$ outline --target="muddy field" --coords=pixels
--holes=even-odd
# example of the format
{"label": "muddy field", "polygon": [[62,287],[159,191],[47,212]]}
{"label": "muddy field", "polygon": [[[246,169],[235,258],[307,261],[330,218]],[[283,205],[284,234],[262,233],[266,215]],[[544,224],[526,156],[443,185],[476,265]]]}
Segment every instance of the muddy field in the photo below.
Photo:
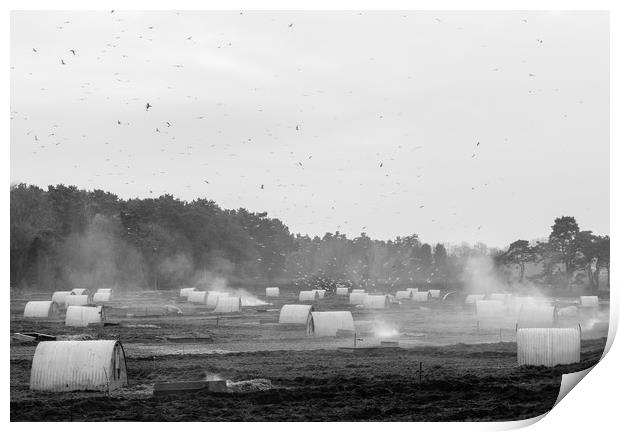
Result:
{"label": "muddy field", "polygon": [[[458,303],[431,302],[423,304],[403,303],[385,311],[370,312],[348,306],[345,298],[327,298],[315,303],[316,310],[352,310],[359,332],[356,352],[337,349],[353,346],[353,338],[307,338],[304,327],[277,325],[278,309],[285,303],[296,303],[296,293],[290,292],[270,304],[244,307],[242,313],[219,317],[209,311],[178,301],[177,292],[141,292],[117,296],[108,312],[108,320],[119,325],[100,328],[65,328],[63,320],[30,321],[22,318],[24,303],[30,299],[45,299],[46,295],[14,296],[11,303],[11,333],[33,331],[64,337],[118,338],[122,341],[127,359],[129,387],[108,395],[93,392],[59,393],[32,393],[28,387],[34,345],[13,340],[11,344],[11,420],[16,421],[70,420],[89,421],[118,420],[189,421],[332,421],[383,420],[387,421],[514,420],[537,416],[549,410],[557,398],[562,374],[587,368],[596,363],[602,354],[605,343],[608,308],[602,304],[597,313],[583,312],[566,325],[578,323],[584,327],[581,363],[553,368],[517,367],[514,320],[510,314],[492,322],[478,322],[473,311]],[[262,391],[216,394],[204,392],[162,397],[153,397],[153,386],[156,382],[201,380],[214,376],[234,382],[257,379],[269,380],[270,385]],[[185,312],[179,317],[163,316],[165,304],[175,304]],[[382,340],[398,340],[400,348],[377,348]],[[166,336],[186,338],[176,342]]]}

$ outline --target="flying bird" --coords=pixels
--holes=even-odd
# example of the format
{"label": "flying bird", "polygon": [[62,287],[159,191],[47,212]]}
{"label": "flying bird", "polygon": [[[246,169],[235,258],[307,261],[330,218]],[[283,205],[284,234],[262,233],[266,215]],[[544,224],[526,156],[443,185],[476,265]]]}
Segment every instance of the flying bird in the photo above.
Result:
{"label": "flying bird", "polygon": [[61,60],[61,64],[64,65],[66,64],[62,58]]}
{"label": "flying bird", "polygon": [[480,144],[479,140],[476,145],[477,146],[481,145]]}
{"label": "flying bird", "polygon": [[149,103],[147,101],[146,108],[147,112],[149,109],[150,108],[153,106],[149,104],[151,103]]}
{"label": "flying bird", "polygon": [[383,162],[381,162],[379,166],[382,167],[383,167]]}
{"label": "flying bird", "polygon": [[261,187],[259,188],[264,189],[264,184],[261,184]]}
{"label": "flying bird", "polygon": [[69,50],[73,55],[77,55],[76,54],[75,50],[71,49]]}
{"label": "flying bird", "polygon": [[293,23],[292,23],[287,26],[290,28],[293,26]]}
{"label": "flying bird", "polygon": [[299,125],[296,125],[296,131],[299,131]]}
{"label": "flying bird", "polygon": [[171,123],[167,121],[166,123],[167,127],[171,127]]}
{"label": "flying bird", "polygon": [[187,40],[191,40],[192,38],[192,36],[190,36],[185,39]]}
{"label": "flying bird", "polygon": [[117,124],[120,125],[121,125],[121,121],[119,120],[117,120]]}
{"label": "flying bird", "polygon": [[33,52],[37,53],[38,51],[34,48],[32,48]]}

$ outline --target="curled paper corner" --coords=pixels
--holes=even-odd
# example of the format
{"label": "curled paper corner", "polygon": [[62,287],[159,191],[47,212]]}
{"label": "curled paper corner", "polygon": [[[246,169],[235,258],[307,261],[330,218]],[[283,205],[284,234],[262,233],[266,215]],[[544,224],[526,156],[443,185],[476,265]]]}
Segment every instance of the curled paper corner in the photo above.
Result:
{"label": "curled paper corner", "polygon": [[544,413],[539,415],[531,418],[506,422],[501,422],[501,430],[513,430],[525,428],[534,424],[543,419],[549,412]]}
{"label": "curled paper corner", "polygon": [[563,374],[559,393],[555,403],[554,407],[580,382],[596,365],[583,370],[576,372],[568,374]]}

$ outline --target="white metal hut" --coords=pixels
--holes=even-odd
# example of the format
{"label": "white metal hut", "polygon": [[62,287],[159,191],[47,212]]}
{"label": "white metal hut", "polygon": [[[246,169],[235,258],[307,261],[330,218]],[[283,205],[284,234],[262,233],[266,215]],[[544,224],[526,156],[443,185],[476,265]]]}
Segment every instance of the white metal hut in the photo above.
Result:
{"label": "white metal hut", "polygon": [[349,289],[346,287],[337,287],[336,290],[336,295],[341,296],[345,296],[349,295]]}
{"label": "white metal hut", "polygon": [[71,294],[74,295],[88,295],[89,293],[88,289],[84,288],[74,288],[71,290]]}
{"label": "white metal hut", "polygon": [[465,300],[465,304],[473,305],[474,304],[479,300],[484,300],[485,295],[483,294],[470,294],[469,296],[468,294]]}
{"label": "white metal hut", "polygon": [[53,293],[52,297],[52,301],[56,303],[61,307],[65,307],[66,301],[66,297],[70,295],[71,295],[71,291],[57,291]]}
{"label": "white metal hut", "polygon": [[311,312],[307,325],[307,335],[310,336],[320,337],[327,336],[332,337],[337,335],[338,330],[355,331],[355,326],[352,315],[350,311],[331,311],[327,312]]}
{"label": "white metal hut", "polygon": [[240,312],[242,304],[240,297],[224,296],[218,296],[216,306],[214,312],[219,313],[225,313]]}
{"label": "white metal hut", "polygon": [[90,324],[102,324],[105,320],[105,313],[102,306],[69,306],[67,309],[65,319],[65,325],[75,327],[86,327]]}
{"label": "white metal hut", "polygon": [[475,310],[477,318],[500,318],[504,316],[506,307],[503,301],[497,300],[477,300],[475,303]]}
{"label": "white metal hut", "polygon": [[265,289],[266,293],[266,297],[271,298],[279,297],[280,293],[279,287],[268,287]]}
{"label": "white metal hut", "polygon": [[56,318],[59,313],[59,308],[57,303],[53,301],[30,301],[26,303],[24,311],[24,318]]}
{"label": "white metal hut", "polygon": [[96,292],[97,293],[112,293],[113,289],[111,288],[98,288]]}
{"label": "white metal hut", "polygon": [[187,299],[190,293],[196,291],[196,288],[194,287],[186,287],[180,289],[180,294],[178,295],[182,298],[183,298]]}
{"label": "white metal hut", "polygon": [[363,307],[367,309],[384,309],[389,308],[390,301],[387,295],[366,295],[365,299],[364,297]]}
{"label": "white metal hut", "polygon": [[206,293],[206,306],[209,308],[216,308],[218,301],[219,297],[227,297],[230,295],[226,292],[210,291]]}
{"label": "white metal hut", "polygon": [[354,289],[350,292],[353,293],[365,293],[365,290],[363,289]]}
{"label": "white metal hut", "polygon": [[518,313],[523,306],[530,306],[540,304],[535,297],[529,296],[524,297],[520,296],[518,297],[512,297],[510,303],[511,309]]}
{"label": "white metal hut", "polygon": [[311,290],[313,291],[300,291],[299,296],[299,301],[302,302],[311,302],[315,301],[319,299],[319,293],[315,290]]}
{"label": "white metal hut", "polygon": [[352,305],[363,305],[365,299],[368,295],[367,293],[363,292],[360,293],[356,292],[352,292],[349,296],[349,304]]}
{"label": "white metal hut", "polygon": [[70,295],[65,297],[65,305],[66,307],[73,306],[87,306],[89,303],[89,296],[87,295]]}
{"label": "white metal hut", "polygon": [[413,291],[405,290],[401,291],[396,291],[396,293],[395,298],[399,300],[411,300],[413,296]]}
{"label": "white metal hut", "polygon": [[431,299],[431,295],[429,291],[419,291],[417,292],[412,292],[412,301],[419,302],[427,302]]}
{"label": "white metal hut", "polygon": [[187,294],[187,298],[188,302],[196,304],[206,304],[207,295],[207,291],[188,291]]}
{"label": "white metal hut", "polygon": [[301,324],[306,325],[314,306],[310,305],[287,304],[289,305],[283,305],[280,311],[279,320],[279,324]]}
{"label": "white metal hut", "polygon": [[518,328],[546,328],[553,327],[557,320],[557,311],[555,306],[538,304],[524,304],[521,308],[519,312],[517,323]]}
{"label": "white metal hut", "polygon": [[489,300],[496,301],[503,301],[501,302],[507,303],[510,299],[511,295],[506,293],[493,293],[489,296]]}
{"label": "white metal hut", "polygon": [[580,352],[581,332],[579,328],[518,328],[516,337],[517,343],[517,357],[518,365],[544,366],[551,367],[561,364],[568,364],[580,362]]}
{"label": "white metal hut", "polygon": [[431,298],[437,299],[441,297],[440,296],[441,291],[439,290],[433,289],[428,291],[431,296]]}
{"label": "white metal hut", "polygon": [[404,290],[413,292],[417,292],[420,290],[417,288],[407,288]]}
{"label": "white metal hut", "polygon": [[599,306],[599,300],[598,296],[580,296],[580,305],[583,307],[588,307],[595,308]]}
{"label": "white metal hut", "polygon": [[34,391],[64,392],[69,391],[107,391],[114,390],[127,385],[127,371],[124,351],[120,342],[112,340],[98,340],[96,341],[53,341],[41,342],[37,345],[32,362],[30,381],[30,389]]}
{"label": "white metal hut", "polygon": [[312,291],[314,291],[318,293],[318,298],[321,299],[325,297],[326,290],[322,289],[316,289]]}
{"label": "white metal hut", "polygon": [[111,292],[96,292],[93,297],[93,303],[97,304],[106,303],[110,301],[111,299]]}

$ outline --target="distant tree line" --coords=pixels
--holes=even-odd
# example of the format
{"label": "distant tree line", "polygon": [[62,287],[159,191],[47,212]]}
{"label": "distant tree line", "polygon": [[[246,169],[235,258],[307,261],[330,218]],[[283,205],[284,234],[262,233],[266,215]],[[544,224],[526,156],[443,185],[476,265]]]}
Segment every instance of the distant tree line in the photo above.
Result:
{"label": "distant tree line", "polygon": [[[525,240],[518,240],[510,244],[507,250],[495,256],[496,262],[500,264],[515,265],[519,267],[519,281],[523,282],[525,278],[525,266],[529,263],[542,263],[543,271],[534,277],[534,281],[555,285],[583,284],[592,290],[597,290],[600,285],[600,274],[603,269],[607,272],[606,283],[609,287],[610,273],[610,239],[608,235],[596,235],[588,230],[581,230],[575,218],[570,216],[563,216],[556,219],[551,227],[551,232],[546,241],[538,241],[533,244]],[[585,275],[586,280],[580,280]]]}
{"label": "distant tree line", "polygon": [[33,185],[17,184],[10,187],[10,282],[12,287],[51,291],[71,287],[119,286],[127,289],[140,288],[160,289],[205,283],[215,276],[224,276],[232,284],[263,284],[272,283],[300,285],[322,281],[347,283],[362,287],[402,287],[431,284],[447,288],[458,287],[464,267],[471,256],[493,256],[497,265],[525,266],[527,262],[545,262],[548,283],[561,283],[553,265],[563,263],[565,282],[579,269],[587,269],[590,284],[597,287],[600,268],[609,269],[609,237],[594,236],[590,231],[580,231],[574,218],[558,218],[547,241],[535,244],[522,240],[515,241],[504,251],[489,249],[484,243],[453,245],[423,243],[416,234],[385,241],[372,239],[363,233],[352,239],[338,232],[313,237],[291,234],[287,226],[278,219],[243,209],[231,210],[222,209],[213,201],[202,199],[186,202],[169,195],[152,198],[124,200],[111,193],[100,190],[88,191],[65,185],[50,186],[45,190]]}

